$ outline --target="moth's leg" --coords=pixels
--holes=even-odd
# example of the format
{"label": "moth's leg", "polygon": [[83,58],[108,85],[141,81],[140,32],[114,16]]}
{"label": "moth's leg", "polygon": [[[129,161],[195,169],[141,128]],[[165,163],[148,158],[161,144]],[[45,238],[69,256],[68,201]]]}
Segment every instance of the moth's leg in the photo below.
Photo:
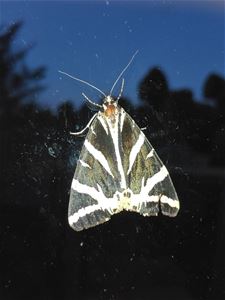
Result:
{"label": "moth's leg", "polygon": [[82,92],[83,97],[92,105],[98,108],[102,108],[102,105],[100,105],[92,101],[83,93]]}
{"label": "moth's leg", "polygon": [[78,132],[70,132],[71,136],[72,135],[78,136],[83,134],[90,126],[95,117],[96,117],[97,113],[93,115],[93,116],[88,123],[85,128]]}

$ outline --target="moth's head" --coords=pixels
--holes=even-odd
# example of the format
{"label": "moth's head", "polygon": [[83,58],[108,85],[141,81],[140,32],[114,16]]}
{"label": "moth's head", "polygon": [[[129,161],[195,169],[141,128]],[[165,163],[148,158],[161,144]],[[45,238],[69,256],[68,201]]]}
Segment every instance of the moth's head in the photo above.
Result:
{"label": "moth's head", "polygon": [[103,106],[104,110],[108,105],[117,105],[117,100],[116,100],[110,95],[106,96],[103,100]]}
{"label": "moth's head", "polygon": [[115,115],[117,112],[117,103],[118,101],[113,98],[113,97],[109,95],[104,98],[102,106],[103,108],[104,113],[106,117],[111,117],[115,116]]}

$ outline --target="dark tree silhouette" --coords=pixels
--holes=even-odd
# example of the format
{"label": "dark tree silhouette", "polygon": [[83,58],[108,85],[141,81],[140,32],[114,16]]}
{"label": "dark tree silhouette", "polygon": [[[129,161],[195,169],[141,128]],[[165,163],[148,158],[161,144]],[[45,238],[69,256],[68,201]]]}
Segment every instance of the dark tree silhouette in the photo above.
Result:
{"label": "dark tree silhouette", "polygon": [[218,75],[216,74],[211,74],[206,80],[204,86],[204,94],[205,98],[210,100],[215,103],[213,104],[217,107],[223,112],[225,111],[225,80]]}
{"label": "dark tree silhouette", "polygon": [[22,23],[16,23],[0,34],[0,84],[0,116],[2,117],[7,116],[7,120],[14,113],[16,113],[20,106],[25,103],[30,101],[34,101],[36,94],[41,91],[43,87],[37,82],[44,77],[45,69],[44,67],[40,67],[32,70],[27,67],[25,63],[24,59],[30,49],[26,48],[16,51],[13,48],[12,42],[21,27]]}
{"label": "dark tree silhouette", "polygon": [[203,89],[204,94],[207,100],[211,102],[215,111],[213,116],[209,116],[207,120],[208,122],[208,132],[210,132],[210,136],[211,144],[210,150],[212,154],[211,159],[211,163],[221,167],[221,165],[225,166],[225,157],[224,153],[225,149],[225,83],[225,79],[216,74],[212,74],[208,76],[205,82]]}
{"label": "dark tree silhouette", "polygon": [[[25,120],[23,115],[28,111],[34,114],[37,108],[32,104],[26,108],[25,104],[32,101],[33,102],[37,93],[42,89],[42,86],[37,82],[44,77],[44,68],[42,67],[31,70],[26,66],[24,58],[28,52],[28,48],[17,51],[13,49],[13,41],[21,26],[21,23],[15,23],[6,30],[0,33],[0,115],[1,145],[0,153],[1,175],[1,183],[3,187],[3,197],[1,201],[6,201],[8,193],[7,191],[12,189],[11,185],[12,183],[10,179],[16,171],[15,160],[17,165],[20,158],[21,160],[21,154],[25,151],[24,146],[26,143],[28,136],[26,136],[27,128],[24,127],[25,123],[29,122],[29,119]],[[11,201],[14,197],[9,197]]]}
{"label": "dark tree silhouette", "polygon": [[140,83],[139,86],[139,95],[143,102],[146,104],[152,105],[157,109],[164,106],[164,100],[169,97],[168,96],[168,91],[169,93],[168,87],[167,80],[165,76],[161,70],[157,67],[155,67],[155,68],[149,71],[149,72]]}

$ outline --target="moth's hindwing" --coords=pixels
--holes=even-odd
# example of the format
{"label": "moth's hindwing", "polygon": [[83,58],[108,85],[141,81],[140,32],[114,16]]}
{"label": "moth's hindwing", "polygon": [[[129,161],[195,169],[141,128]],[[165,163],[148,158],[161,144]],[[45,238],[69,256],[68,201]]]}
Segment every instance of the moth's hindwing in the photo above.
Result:
{"label": "moth's hindwing", "polygon": [[117,213],[123,210],[135,211],[145,216],[157,215],[160,209],[163,214],[170,216],[176,216],[179,209],[179,203],[176,192],[167,170],[161,161],[153,148],[143,133],[130,116],[120,107],[118,107],[118,114],[113,124],[105,117],[104,113],[99,112],[93,121],[87,135],[78,161],[71,188],[69,207],[69,223],[73,229],[77,231],[94,226],[109,220],[112,214]]}

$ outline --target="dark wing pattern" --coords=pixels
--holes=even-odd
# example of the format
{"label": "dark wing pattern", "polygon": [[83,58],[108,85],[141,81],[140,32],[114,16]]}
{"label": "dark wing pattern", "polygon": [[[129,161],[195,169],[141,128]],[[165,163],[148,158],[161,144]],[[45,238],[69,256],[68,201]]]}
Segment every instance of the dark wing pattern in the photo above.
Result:
{"label": "dark wing pattern", "polygon": [[109,217],[116,211],[117,201],[113,200],[117,198],[117,193],[121,192],[119,181],[120,181],[120,177],[115,166],[116,157],[113,143],[108,126],[100,112],[99,112],[95,119],[94,119],[86,137],[77,165],[72,183],[71,189],[68,214],[70,226],[77,231],[91,227],[107,221],[111,218]]}
{"label": "dark wing pattern", "polygon": [[173,217],[177,215],[179,208],[179,201],[171,179],[167,170],[154,149],[146,137],[131,117],[127,113],[124,122],[122,134],[123,152],[129,154],[124,156],[124,170],[127,176],[127,184],[131,192],[131,204],[134,210],[145,216],[157,215],[160,209],[164,215],[167,215]]}
{"label": "dark wing pattern", "polygon": [[166,168],[161,161],[153,148],[143,133],[133,120],[122,108],[118,107],[118,113],[115,120],[112,122],[101,112],[98,113],[91,125],[83,146],[73,179],[71,188],[69,208],[69,223],[72,228],[78,231],[84,229],[103,223],[109,220],[112,214],[117,213],[124,209],[130,211],[135,211],[145,216],[157,215],[160,209],[163,214],[170,216],[176,216],[179,209],[179,203],[176,192]]}

